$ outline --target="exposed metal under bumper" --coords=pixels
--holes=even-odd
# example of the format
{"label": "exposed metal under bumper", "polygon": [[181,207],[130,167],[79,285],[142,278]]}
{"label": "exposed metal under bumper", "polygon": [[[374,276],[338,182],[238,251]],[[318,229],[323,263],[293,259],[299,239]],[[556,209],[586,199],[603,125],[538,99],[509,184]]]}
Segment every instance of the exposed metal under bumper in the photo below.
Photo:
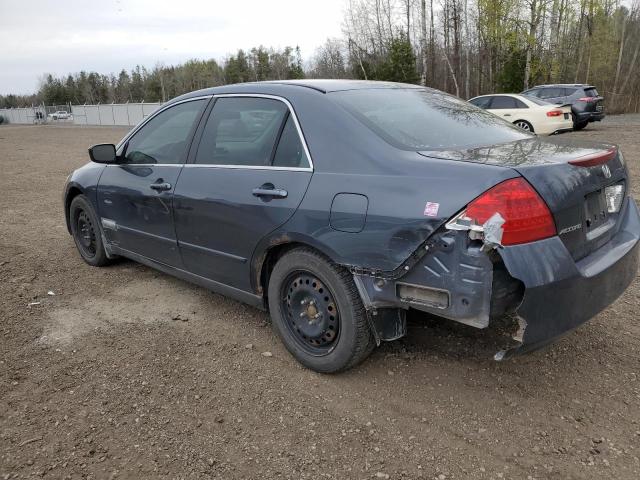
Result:
{"label": "exposed metal under bumper", "polygon": [[413,308],[440,316],[479,328],[486,328],[490,322],[493,267],[490,255],[482,251],[482,242],[472,241],[465,232],[446,231],[435,235],[426,248],[425,253],[416,264],[397,277],[354,273],[354,280],[367,310],[372,311],[383,308],[407,309]]}

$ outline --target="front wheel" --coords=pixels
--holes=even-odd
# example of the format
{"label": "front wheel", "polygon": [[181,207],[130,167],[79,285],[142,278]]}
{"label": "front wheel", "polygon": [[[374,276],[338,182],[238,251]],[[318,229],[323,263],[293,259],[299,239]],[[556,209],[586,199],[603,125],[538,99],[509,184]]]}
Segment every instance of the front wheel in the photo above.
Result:
{"label": "front wheel", "polygon": [[368,322],[367,315],[350,273],[345,269],[332,263],[320,254],[308,248],[298,248],[287,253],[279,259],[274,268],[269,281],[268,298],[273,327],[289,352],[306,367],[321,373],[331,373],[349,369],[364,360],[376,345]]}
{"label": "front wheel", "polygon": [[84,195],[77,195],[71,202],[69,209],[69,216],[72,235],[77,248],[84,261],[90,265],[95,266],[103,266],[109,264],[110,260],[107,256],[103,243],[100,229],[97,218],[89,201]]}
{"label": "front wheel", "polygon": [[529,132],[534,133],[534,131],[533,127],[528,121],[524,120],[516,120],[513,124],[518,127],[524,130]]}

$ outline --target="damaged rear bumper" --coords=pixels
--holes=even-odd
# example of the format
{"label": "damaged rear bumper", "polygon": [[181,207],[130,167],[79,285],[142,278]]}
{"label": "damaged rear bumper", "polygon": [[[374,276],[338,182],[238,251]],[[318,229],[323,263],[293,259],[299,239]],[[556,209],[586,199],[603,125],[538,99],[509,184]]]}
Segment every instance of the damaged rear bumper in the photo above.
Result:
{"label": "damaged rear bumper", "polygon": [[616,233],[608,243],[581,260],[575,261],[558,236],[530,243],[486,250],[480,241],[472,240],[466,231],[444,231],[434,235],[427,244],[396,272],[386,274],[353,270],[355,282],[370,317],[376,340],[393,340],[407,333],[403,311],[411,307],[479,328],[488,327],[491,319],[514,310],[518,318],[520,327],[514,336],[515,344],[496,354],[496,360],[533,350],[549,343],[580,326],[616,300],[635,278],[640,258],[640,216],[635,202],[629,197],[625,203]]}
{"label": "damaged rear bumper", "polygon": [[575,262],[558,236],[528,244],[501,248],[499,252],[510,274],[524,283],[525,290],[523,299],[516,312],[521,320],[521,330],[517,338],[518,345],[497,355],[497,359],[537,349],[572,331],[593,317],[617,299],[636,277],[639,262],[640,218],[634,199],[628,198],[617,232],[608,243],[581,260]]}

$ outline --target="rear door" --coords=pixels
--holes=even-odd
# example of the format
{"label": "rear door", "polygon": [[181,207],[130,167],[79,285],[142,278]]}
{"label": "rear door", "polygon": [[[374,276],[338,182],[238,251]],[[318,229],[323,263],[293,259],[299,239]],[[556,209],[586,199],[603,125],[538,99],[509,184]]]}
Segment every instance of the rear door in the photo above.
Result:
{"label": "rear door", "polygon": [[519,102],[515,97],[501,95],[494,96],[488,109],[491,112],[504,118],[504,119],[512,122],[521,118],[520,111],[520,104],[526,108],[528,107],[521,102]]}
{"label": "rear door", "polygon": [[107,240],[125,250],[171,266],[181,266],[173,222],[172,206],[173,192],[187,155],[188,149],[198,121],[209,99],[197,99],[176,104],[158,113],[139,129],[126,143],[120,153],[121,161],[114,165],[107,165],[99,181],[98,194],[99,213]]}
{"label": "rear door", "polygon": [[218,96],[207,119],[196,136],[197,148],[191,155],[180,177],[174,196],[174,215],[178,243],[186,269],[200,276],[244,290],[250,290],[250,259],[259,240],[284,223],[291,217],[302,200],[312,175],[312,164],[298,122],[290,105],[283,99],[266,96]]}

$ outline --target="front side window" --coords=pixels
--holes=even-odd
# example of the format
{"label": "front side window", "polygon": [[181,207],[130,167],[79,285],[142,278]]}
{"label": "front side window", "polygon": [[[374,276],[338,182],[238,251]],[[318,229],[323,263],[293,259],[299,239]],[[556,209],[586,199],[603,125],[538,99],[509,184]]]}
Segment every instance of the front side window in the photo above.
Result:
{"label": "front side window", "polygon": [[143,126],[128,142],[123,163],[130,164],[170,164],[183,163],[187,152],[192,131],[207,101],[206,99],[201,99],[178,104],[163,111],[156,115]]}
{"label": "front side window", "polygon": [[217,99],[205,126],[196,157],[195,162],[199,164],[244,166],[267,166],[271,165],[275,145],[289,112],[287,106],[279,100],[264,98],[242,97],[226,97]]}
{"label": "front side window", "polygon": [[326,94],[333,100],[380,137],[397,148],[415,151],[463,147],[476,147],[513,141],[532,137],[515,126],[490,112],[479,108],[465,101],[444,93],[420,88],[381,88],[339,91]]}

